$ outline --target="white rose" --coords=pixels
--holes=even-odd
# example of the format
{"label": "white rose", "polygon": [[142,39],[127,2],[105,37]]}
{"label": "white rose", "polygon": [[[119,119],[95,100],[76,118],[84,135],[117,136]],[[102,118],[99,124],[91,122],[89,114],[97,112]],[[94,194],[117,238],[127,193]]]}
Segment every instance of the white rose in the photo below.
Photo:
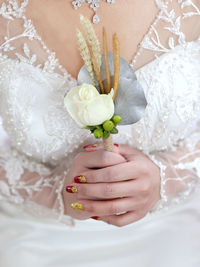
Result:
{"label": "white rose", "polygon": [[113,94],[113,89],[110,94],[100,94],[94,86],[90,84],[82,84],[81,86],[73,87],[67,94],[64,99],[64,103],[68,111],[72,118],[76,121],[78,125],[82,127],[87,126],[93,126],[102,124],[105,121],[111,119],[114,114],[114,103],[112,98]]}

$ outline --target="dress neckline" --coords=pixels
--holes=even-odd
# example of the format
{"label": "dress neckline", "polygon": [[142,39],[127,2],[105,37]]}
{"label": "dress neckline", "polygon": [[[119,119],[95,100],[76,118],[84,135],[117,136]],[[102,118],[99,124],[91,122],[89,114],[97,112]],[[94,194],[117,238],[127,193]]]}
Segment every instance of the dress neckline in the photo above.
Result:
{"label": "dress neckline", "polygon": [[[54,59],[57,63],[57,67],[62,71],[64,75],[63,76],[69,80],[75,82],[77,82],[77,78],[72,75],[60,62],[59,59],[54,51],[48,47],[39,33],[31,18],[27,17],[25,13],[26,13],[26,8],[29,3],[29,0],[24,0],[22,3],[24,7],[23,17],[24,21],[28,21],[34,29],[34,33],[35,37],[39,40],[43,47],[43,48],[49,55],[50,56],[54,57]],[[142,44],[145,39],[149,37],[152,33],[153,29],[157,24],[160,20],[163,10],[157,3],[157,0],[154,0],[159,10],[153,22],[150,26],[148,31],[144,36],[140,44]],[[140,67],[136,70],[134,70],[134,65],[136,62],[141,53],[141,48],[139,48],[135,55],[128,61],[129,64],[132,68],[135,73],[139,72],[143,68],[157,60],[160,57],[157,57],[153,59],[144,65]],[[167,8],[169,3],[168,1],[169,0],[165,0],[166,4]]]}

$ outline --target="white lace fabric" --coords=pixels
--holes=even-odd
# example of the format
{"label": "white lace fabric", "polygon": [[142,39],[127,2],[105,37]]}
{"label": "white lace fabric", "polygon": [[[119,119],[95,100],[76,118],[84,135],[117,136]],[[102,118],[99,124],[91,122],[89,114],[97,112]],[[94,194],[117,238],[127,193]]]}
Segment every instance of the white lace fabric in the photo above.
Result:
{"label": "white lace fabric", "polygon": [[161,179],[161,199],[154,208],[154,210],[159,210],[164,208],[168,208],[170,204],[171,205],[178,204],[189,197],[199,185],[200,169],[200,131],[197,131],[182,141],[180,141],[177,145],[172,147],[170,150],[162,152],[150,153],[148,155],[154,163],[160,167]]}
{"label": "white lace fabric", "polygon": [[0,157],[1,157],[0,164],[0,172],[1,176],[0,185],[0,201],[8,201],[17,205],[23,206],[23,209],[30,214],[38,217],[56,219],[72,226],[73,221],[69,216],[64,216],[64,208],[62,194],[64,179],[67,173],[65,166],[61,164],[55,168],[49,168],[43,164],[38,163],[17,151],[16,149],[8,146],[1,146]]}
{"label": "white lace fabric", "polygon": [[[25,9],[30,1],[0,0],[0,110],[3,126],[11,142],[11,146],[2,146],[0,154],[1,158],[1,170],[0,191],[1,199],[19,204],[36,203],[47,208],[43,215],[48,213],[47,217],[57,213],[60,219],[64,212],[61,193],[65,175],[75,152],[89,137],[89,132],[79,129],[67,113],[63,105],[63,96],[77,82],[59,63],[54,52],[50,51],[42,40],[30,19],[25,16]],[[155,56],[155,60],[136,71],[137,77],[144,89],[148,104],[144,117],[137,124],[121,128],[117,139],[141,150],[160,166],[162,182],[161,189],[162,200],[159,209],[173,202],[177,202],[191,194],[199,183],[200,178],[199,161],[199,143],[198,134],[200,127],[197,122],[200,106],[200,39],[195,37],[192,41],[187,39],[187,26],[200,25],[200,1],[178,0],[164,1],[156,0],[160,12],[150,31],[145,37],[137,54],[130,64],[133,68],[144,53],[151,53]],[[196,35],[200,36],[200,31]]]}

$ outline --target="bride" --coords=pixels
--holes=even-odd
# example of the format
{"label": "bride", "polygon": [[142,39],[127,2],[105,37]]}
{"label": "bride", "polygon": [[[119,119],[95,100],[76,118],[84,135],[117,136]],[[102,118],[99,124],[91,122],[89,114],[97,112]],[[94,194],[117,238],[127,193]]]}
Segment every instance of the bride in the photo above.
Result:
{"label": "bride", "polygon": [[[132,266],[139,267],[154,266],[193,267],[200,266],[199,250],[200,246],[200,193],[199,185],[200,177],[200,18],[200,0],[153,0],[127,1],[69,0],[0,0],[0,113],[2,120],[0,158],[1,173],[0,186],[0,266],[4,267],[17,266],[37,267],[52,266],[58,267],[65,266]],[[76,77],[83,63],[77,49],[75,31],[79,24],[80,13],[92,20],[100,42],[103,25],[106,29],[109,39],[116,31],[121,42],[121,56],[129,62],[143,88],[148,103],[143,118],[133,125],[119,127],[119,133],[116,137],[114,152],[105,152],[85,130],[81,130],[71,118],[65,109],[63,103],[63,97],[77,82]],[[112,50],[111,44],[108,50]]]}

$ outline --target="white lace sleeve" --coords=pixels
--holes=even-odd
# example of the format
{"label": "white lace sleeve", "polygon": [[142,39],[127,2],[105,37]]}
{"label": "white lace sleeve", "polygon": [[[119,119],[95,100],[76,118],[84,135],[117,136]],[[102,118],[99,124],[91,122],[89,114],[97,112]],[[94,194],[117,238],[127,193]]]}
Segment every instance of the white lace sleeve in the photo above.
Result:
{"label": "white lace sleeve", "polygon": [[62,194],[64,180],[67,172],[61,163],[60,166],[53,169],[48,167],[43,164],[35,162],[33,159],[30,159],[20,153],[14,148],[2,145],[0,148],[0,200],[5,201],[22,206],[28,212],[37,217],[46,218],[53,218],[68,224],[73,224],[72,219],[64,214],[64,208]]}
{"label": "white lace sleeve", "polygon": [[154,209],[155,210],[159,210],[163,208],[167,208],[173,204],[177,204],[188,198],[200,185],[200,122],[196,131],[195,131],[186,138],[178,143],[179,144],[172,146],[171,150],[156,152],[148,153],[148,155],[153,162],[160,167],[161,185],[160,191],[161,199]]}
{"label": "white lace sleeve", "polygon": [[[2,118],[3,126],[9,138],[9,145],[7,141],[0,145],[0,200],[12,203],[19,205],[35,216],[46,218],[56,218],[68,224],[72,224],[72,219],[64,214],[64,209],[62,195],[63,184],[67,169],[66,165],[60,159],[58,164],[49,164],[45,156],[45,151],[50,151],[50,146],[47,148],[38,142],[38,140],[32,140],[27,132],[31,129],[31,124],[27,125],[27,121],[31,122],[34,112],[28,112],[31,105],[30,99],[34,99],[34,93],[29,92],[37,87],[40,92],[44,89],[42,84],[43,79],[51,91],[51,87],[45,79],[37,78],[37,74],[33,73],[29,73],[29,77],[23,85],[19,83],[23,68],[27,70],[27,66],[33,66],[32,70],[42,74],[47,75],[57,70],[59,74],[63,71],[59,68],[53,52],[44,49],[45,45],[37,34],[33,26],[29,20],[25,18],[24,13],[28,1],[13,1],[15,0],[4,1],[0,0],[0,97],[2,100],[0,107],[0,115]],[[30,144],[34,143],[37,148],[34,155],[25,145],[25,139]],[[16,76],[13,73],[18,65],[21,69]],[[12,86],[10,82],[10,78],[15,76],[16,78]],[[38,133],[38,127],[33,131],[34,137]],[[64,72],[65,82],[69,80],[67,74]],[[17,92],[15,87],[18,83],[20,91]],[[31,77],[35,77],[37,84],[33,81]],[[27,87],[30,95],[27,99]],[[59,88],[58,83],[55,83],[55,87]],[[39,113],[42,122],[45,121]],[[55,145],[56,141],[49,141]],[[22,86],[25,88],[22,93]],[[19,96],[18,101],[15,96]],[[13,127],[13,122],[17,125]],[[10,103],[14,104],[11,108]],[[26,138],[21,137],[25,134]],[[37,158],[37,152],[40,158]],[[14,69],[9,72],[10,68]],[[21,81],[25,81],[22,77]]]}
{"label": "white lace sleeve", "polygon": [[[152,70],[145,69],[146,73],[138,71],[147,82],[143,84],[148,87],[148,95],[153,94],[158,94],[158,107],[153,107],[149,112],[149,116],[144,127],[146,135],[140,134],[141,143],[148,139],[143,136],[151,136],[152,148],[149,152],[145,152],[151,158],[154,163],[160,167],[161,185],[160,195],[161,199],[153,210],[158,210],[164,208],[168,208],[175,203],[179,203],[190,196],[200,184],[200,114],[196,116],[200,107],[199,103],[200,89],[200,72],[199,68],[200,52],[200,0],[182,0],[178,1],[174,0],[167,1],[159,0],[155,0],[161,11],[158,16],[157,20],[151,27],[150,33],[144,39],[141,46],[141,50],[147,54],[151,54],[161,61],[157,60],[157,65],[151,64]],[[170,56],[165,60],[165,54],[172,55],[175,50],[186,52],[179,55],[180,67],[172,63],[167,71],[167,61],[170,61]],[[156,78],[159,84],[163,82],[162,75],[163,71],[167,78],[166,84],[161,84],[160,97],[156,83]],[[155,120],[155,126],[150,125],[154,119],[154,113],[155,109],[160,120]],[[165,95],[175,95],[180,89],[180,94],[175,98],[174,96],[168,101]],[[156,106],[153,96],[150,100],[151,104]],[[175,121],[176,114],[180,119],[180,124]],[[193,72],[190,67],[190,61],[195,70]],[[178,113],[172,113],[175,108]],[[189,69],[183,72],[184,67]],[[143,147],[148,151],[149,147]],[[166,113],[163,112],[166,107]],[[153,133],[151,135],[151,128]]]}

